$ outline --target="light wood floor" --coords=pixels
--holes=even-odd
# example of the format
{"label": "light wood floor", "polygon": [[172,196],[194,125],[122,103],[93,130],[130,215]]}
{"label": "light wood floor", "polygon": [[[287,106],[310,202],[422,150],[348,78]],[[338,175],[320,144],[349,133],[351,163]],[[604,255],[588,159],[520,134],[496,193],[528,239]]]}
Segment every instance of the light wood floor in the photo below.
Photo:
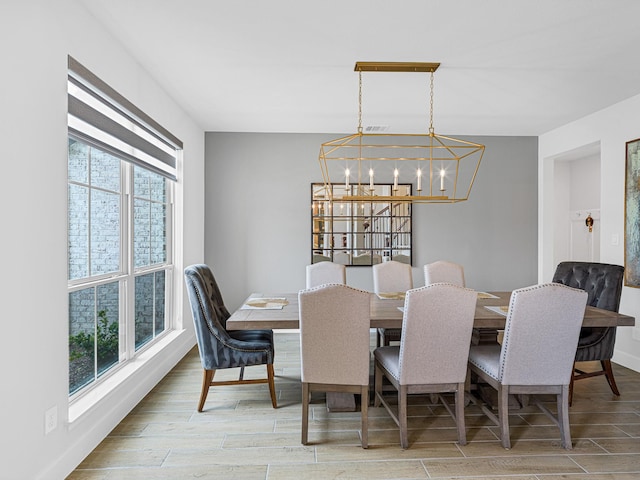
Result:
{"label": "light wood floor", "polygon": [[[603,376],[577,382],[571,414],[571,430],[574,448],[568,452],[559,446],[559,430],[534,406],[513,410],[511,416],[512,450],[502,449],[498,438],[499,432],[474,405],[467,406],[466,413],[468,445],[457,445],[455,424],[442,407],[431,405],[427,396],[413,399],[410,409],[410,449],[400,450],[398,429],[383,408],[369,408],[369,450],[360,448],[359,413],[327,413],[323,396],[314,396],[309,426],[311,446],[300,445],[301,396],[298,334],[277,332],[275,369],[279,408],[272,409],[266,384],[212,388],[203,413],[196,412],[202,371],[196,348],[190,352],[156,388],[132,411],[67,479],[71,480],[158,479],[258,479],[262,480],[299,479],[443,479],[466,478],[529,480],[623,480],[640,479],[640,374],[616,365],[615,374],[622,396],[617,398],[612,395]],[[265,374],[265,367],[250,367],[245,374],[249,377]],[[218,372],[219,379],[237,374],[235,370]]]}

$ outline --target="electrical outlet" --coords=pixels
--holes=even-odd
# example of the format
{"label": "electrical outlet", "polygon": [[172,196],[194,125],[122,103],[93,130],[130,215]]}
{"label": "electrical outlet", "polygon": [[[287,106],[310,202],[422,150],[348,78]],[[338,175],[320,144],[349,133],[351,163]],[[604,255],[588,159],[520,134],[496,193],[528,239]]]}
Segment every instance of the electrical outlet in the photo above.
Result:
{"label": "electrical outlet", "polygon": [[611,245],[616,246],[620,245],[619,244],[619,234],[615,233],[611,235]]}
{"label": "electrical outlet", "polygon": [[636,327],[632,329],[632,339],[638,341],[640,341],[640,328]]}
{"label": "electrical outlet", "polygon": [[57,406],[53,406],[45,412],[45,435],[48,434],[56,428],[57,428]]}

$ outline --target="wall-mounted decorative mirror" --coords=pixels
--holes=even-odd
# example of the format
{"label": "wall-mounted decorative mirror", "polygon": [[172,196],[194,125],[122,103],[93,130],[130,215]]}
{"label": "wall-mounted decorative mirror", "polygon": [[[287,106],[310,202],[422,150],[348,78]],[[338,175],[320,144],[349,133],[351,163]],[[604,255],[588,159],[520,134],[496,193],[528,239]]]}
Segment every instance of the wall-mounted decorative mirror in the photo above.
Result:
{"label": "wall-mounted decorative mirror", "polygon": [[[322,183],[312,183],[311,188],[312,242],[312,263],[331,261],[349,266],[368,266],[390,260],[412,264],[412,204],[407,202],[379,201],[330,201],[326,186]],[[376,192],[386,196],[402,196],[411,195],[412,184],[401,184],[393,191],[394,186],[390,184],[375,184]],[[345,189],[358,187],[341,185],[332,185],[333,197],[341,198],[347,193]]]}

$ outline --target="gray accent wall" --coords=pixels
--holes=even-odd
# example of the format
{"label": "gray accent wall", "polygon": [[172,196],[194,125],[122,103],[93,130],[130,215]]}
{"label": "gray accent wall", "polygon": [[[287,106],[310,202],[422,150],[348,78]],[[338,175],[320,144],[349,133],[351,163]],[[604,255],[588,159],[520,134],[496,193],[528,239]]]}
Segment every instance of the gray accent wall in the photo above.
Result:
{"label": "gray accent wall", "polygon": [[[205,261],[212,267],[229,309],[236,309],[250,292],[277,293],[297,291],[305,286],[305,266],[310,263],[310,183],[322,181],[318,157],[321,143],[340,136],[336,134],[236,133],[207,132],[205,136]],[[467,286],[480,290],[509,290],[537,283],[537,137],[459,137],[486,145],[485,154],[468,201],[456,204],[414,205],[413,220],[413,270],[415,287],[424,285],[422,266],[442,258],[464,265]],[[372,290],[371,267],[347,267],[347,283],[355,287]]]}

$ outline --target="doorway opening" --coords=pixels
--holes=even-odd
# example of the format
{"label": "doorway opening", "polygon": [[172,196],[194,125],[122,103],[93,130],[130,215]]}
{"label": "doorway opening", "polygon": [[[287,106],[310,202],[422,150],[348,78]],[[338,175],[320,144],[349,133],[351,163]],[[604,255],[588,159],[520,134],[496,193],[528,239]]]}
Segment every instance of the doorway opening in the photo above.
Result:
{"label": "doorway opening", "polygon": [[596,142],[567,152],[556,157],[554,163],[554,266],[563,261],[579,261],[598,262],[600,258],[600,208],[601,176],[600,142]]}

